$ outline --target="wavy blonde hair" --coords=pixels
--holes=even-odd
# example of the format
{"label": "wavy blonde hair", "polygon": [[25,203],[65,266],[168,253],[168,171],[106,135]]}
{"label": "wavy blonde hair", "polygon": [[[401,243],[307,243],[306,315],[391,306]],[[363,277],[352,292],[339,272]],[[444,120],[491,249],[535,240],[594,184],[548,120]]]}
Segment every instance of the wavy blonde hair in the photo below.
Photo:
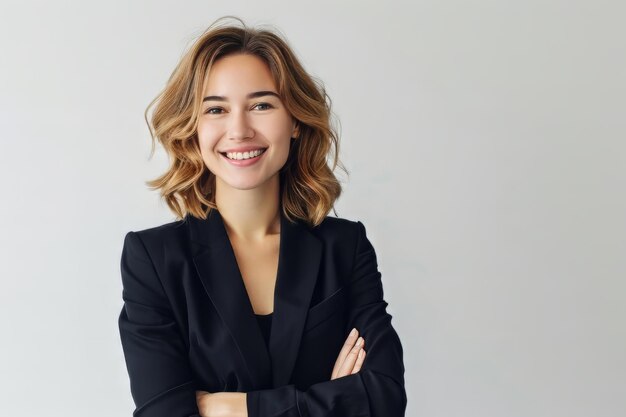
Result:
{"label": "wavy blonde hair", "polygon": [[[250,28],[237,16],[225,16],[218,19],[204,31],[182,57],[161,93],[151,102],[144,113],[152,138],[151,159],[154,154],[156,141],[162,145],[168,155],[170,164],[166,172],[158,178],[145,182],[151,188],[160,190],[160,195],[180,220],[188,214],[204,220],[215,207],[215,176],[205,165],[201,155],[197,134],[198,119],[201,113],[202,96],[211,67],[217,60],[230,54],[252,54],[262,59],[268,66],[282,101],[288,111],[297,121],[299,136],[292,139],[288,160],[279,172],[281,207],[286,218],[293,222],[298,218],[311,226],[318,226],[327,215],[342,192],[341,184],[333,173],[337,166],[350,175],[339,159],[339,136],[332,122],[331,101],[321,81],[307,73],[284,38],[274,31],[261,28]],[[240,25],[221,24],[228,18],[236,20]],[[147,113],[156,104],[150,122]],[[332,150],[332,168],[326,161]]]}

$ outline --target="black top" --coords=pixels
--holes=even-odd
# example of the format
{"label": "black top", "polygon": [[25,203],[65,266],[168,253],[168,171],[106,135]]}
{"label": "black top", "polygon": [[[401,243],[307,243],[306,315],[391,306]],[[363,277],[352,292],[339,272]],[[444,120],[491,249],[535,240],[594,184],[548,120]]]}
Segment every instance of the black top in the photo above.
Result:
{"label": "black top", "polygon": [[272,319],[273,313],[265,315],[255,314],[256,317],[264,337],[267,346],[269,351],[269,340],[271,329]]}

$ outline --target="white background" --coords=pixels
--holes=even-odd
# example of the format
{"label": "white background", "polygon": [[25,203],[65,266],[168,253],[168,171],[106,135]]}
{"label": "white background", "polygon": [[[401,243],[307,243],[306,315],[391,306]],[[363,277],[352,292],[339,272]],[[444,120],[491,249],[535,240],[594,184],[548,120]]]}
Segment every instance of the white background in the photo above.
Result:
{"label": "white background", "polygon": [[124,233],[172,221],[174,216],[144,182],[159,175],[168,164],[162,149],[149,161],[150,137],[142,112],[159,92],[187,47],[215,19],[228,13],[240,16],[249,24],[271,24],[283,32],[310,73],[323,80],[341,124],[341,155],[351,177],[339,173],[345,189],[337,205],[338,216],[362,221],[377,252],[388,308],[404,346],[409,416],[457,417],[613,417],[622,416],[626,407],[626,52],[625,7],[622,1],[360,1],[227,1],[1,1],[0,6],[0,167],[1,173],[0,416],[130,416],[133,406],[116,322],[122,305],[119,263]]}

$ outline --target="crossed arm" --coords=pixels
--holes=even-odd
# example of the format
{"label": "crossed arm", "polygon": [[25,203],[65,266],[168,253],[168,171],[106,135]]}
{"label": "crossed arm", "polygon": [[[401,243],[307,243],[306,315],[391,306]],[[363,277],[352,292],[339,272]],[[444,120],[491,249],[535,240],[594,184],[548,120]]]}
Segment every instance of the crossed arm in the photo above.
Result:
{"label": "crossed arm", "polygon": [[398,336],[391,323],[391,315],[387,313],[381,278],[374,249],[367,237],[364,225],[358,221],[358,237],[352,276],[348,285],[350,308],[345,332],[355,327],[362,338],[368,341],[367,362],[364,350],[360,359],[353,349],[355,335],[348,339],[337,359],[331,380],[312,384],[306,391],[299,390],[292,384],[272,389],[251,391],[246,393],[196,393],[193,375],[187,356],[187,352],[156,271],[138,234],[130,231],[125,237],[121,263],[124,305],[119,318],[119,329],[131,386],[131,391],[136,407],[133,417],[212,417],[216,416],[281,417],[404,417],[407,401],[404,380],[403,350]]}
{"label": "crossed arm", "polygon": [[[196,400],[201,417],[248,417],[247,406],[247,393],[240,393],[224,392],[210,393],[206,391],[196,391]],[[365,340],[360,336],[356,327],[348,336],[338,356],[333,369],[330,380],[353,374],[359,371],[365,359],[366,353],[364,346]]]}

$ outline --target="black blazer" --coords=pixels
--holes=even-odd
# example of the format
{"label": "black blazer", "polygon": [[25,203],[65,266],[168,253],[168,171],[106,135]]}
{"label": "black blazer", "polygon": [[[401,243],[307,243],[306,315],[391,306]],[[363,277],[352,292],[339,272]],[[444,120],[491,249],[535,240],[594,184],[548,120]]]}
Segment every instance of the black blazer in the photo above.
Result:
{"label": "black blazer", "polygon": [[[182,220],[126,234],[121,259],[122,295],[124,303],[118,321],[122,345],[137,417],[199,417],[195,391],[222,392],[247,392],[247,408],[249,417],[367,417],[404,417],[407,400],[404,383],[403,349],[386,308],[375,252],[360,221],[328,217],[314,229],[301,222],[290,223],[281,213],[279,257],[269,352],[255,317],[220,212],[214,209],[205,221],[189,215]],[[335,361],[349,332],[355,326],[365,340],[366,357],[360,372],[329,381]]]}

